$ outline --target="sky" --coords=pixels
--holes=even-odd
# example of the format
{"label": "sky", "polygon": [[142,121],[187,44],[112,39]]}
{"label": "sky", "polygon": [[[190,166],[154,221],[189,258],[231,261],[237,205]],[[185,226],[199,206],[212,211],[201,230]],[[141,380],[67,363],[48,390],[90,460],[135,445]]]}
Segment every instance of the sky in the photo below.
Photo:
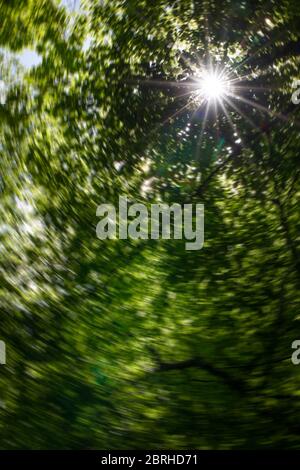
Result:
{"label": "sky", "polygon": [[77,10],[79,8],[80,0],[61,0],[61,4],[66,7],[72,11],[73,10]]}
{"label": "sky", "polygon": [[24,49],[21,53],[18,54],[19,60],[22,65],[26,68],[30,68],[37,65],[41,62],[42,58],[33,50],[28,49]]}

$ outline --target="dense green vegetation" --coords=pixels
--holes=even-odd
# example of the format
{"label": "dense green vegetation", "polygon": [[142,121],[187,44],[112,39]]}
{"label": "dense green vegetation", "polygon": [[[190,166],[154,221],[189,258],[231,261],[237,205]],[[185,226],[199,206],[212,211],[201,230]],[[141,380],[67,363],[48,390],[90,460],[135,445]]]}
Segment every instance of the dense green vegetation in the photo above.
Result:
{"label": "dense green vegetation", "polygon": [[[0,105],[1,211],[0,238],[0,338],[6,342],[7,364],[0,367],[0,445],[2,449],[81,449],[172,448],[177,449],[298,448],[300,443],[300,368],[291,363],[291,343],[299,337],[299,295],[300,273],[299,230],[299,179],[300,107],[291,102],[293,80],[299,79],[299,8],[297,0],[218,1],[178,0],[109,0],[85,2],[73,12],[50,0],[0,0],[0,45],[3,51],[20,52],[24,48],[34,48],[42,58],[40,66],[27,70],[3,56],[0,63],[1,78],[7,85],[5,101]],[[99,240],[96,236],[96,207],[103,202],[117,203],[119,195],[148,204],[156,201],[205,204],[205,245],[201,251],[185,251],[185,240]],[[204,114],[184,88],[199,65],[211,61],[238,71],[243,100],[233,101],[238,109],[228,106],[209,110],[203,128]]]}

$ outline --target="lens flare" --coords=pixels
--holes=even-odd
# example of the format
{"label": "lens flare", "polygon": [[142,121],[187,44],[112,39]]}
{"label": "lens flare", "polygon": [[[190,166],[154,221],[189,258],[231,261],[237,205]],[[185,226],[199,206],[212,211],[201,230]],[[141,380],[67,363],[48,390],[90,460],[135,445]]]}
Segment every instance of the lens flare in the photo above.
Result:
{"label": "lens flare", "polygon": [[226,77],[213,71],[212,72],[204,71],[198,80],[199,86],[198,93],[201,98],[205,98],[208,101],[215,100],[219,100],[225,97],[225,96],[229,91],[229,83]]}

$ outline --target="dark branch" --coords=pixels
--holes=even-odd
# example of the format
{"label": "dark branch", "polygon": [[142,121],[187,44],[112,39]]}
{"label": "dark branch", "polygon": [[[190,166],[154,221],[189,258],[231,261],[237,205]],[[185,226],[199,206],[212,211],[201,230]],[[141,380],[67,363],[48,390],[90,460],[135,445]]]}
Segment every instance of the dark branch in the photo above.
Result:
{"label": "dark branch", "polygon": [[159,372],[163,372],[175,370],[182,370],[190,368],[196,368],[201,369],[210,374],[211,374],[220,379],[228,386],[241,394],[246,392],[246,385],[243,381],[238,379],[234,377],[223,369],[219,368],[214,365],[210,363],[205,359],[199,357],[187,360],[176,362],[169,363],[161,361],[157,351],[152,348],[149,348],[157,363],[157,368],[156,366],[155,371]]}

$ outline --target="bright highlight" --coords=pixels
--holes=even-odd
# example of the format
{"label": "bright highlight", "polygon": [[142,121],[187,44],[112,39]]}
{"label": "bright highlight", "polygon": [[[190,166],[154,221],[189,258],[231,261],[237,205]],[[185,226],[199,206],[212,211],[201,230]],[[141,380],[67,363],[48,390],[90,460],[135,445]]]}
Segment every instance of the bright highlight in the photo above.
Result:
{"label": "bright highlight", "polygon": [[221,75],[218,75],[214,72],[205,72],[199,80],[199,95],[207,100],[207,101],[221,99],[227,94],[229,88],[227,79]]}

